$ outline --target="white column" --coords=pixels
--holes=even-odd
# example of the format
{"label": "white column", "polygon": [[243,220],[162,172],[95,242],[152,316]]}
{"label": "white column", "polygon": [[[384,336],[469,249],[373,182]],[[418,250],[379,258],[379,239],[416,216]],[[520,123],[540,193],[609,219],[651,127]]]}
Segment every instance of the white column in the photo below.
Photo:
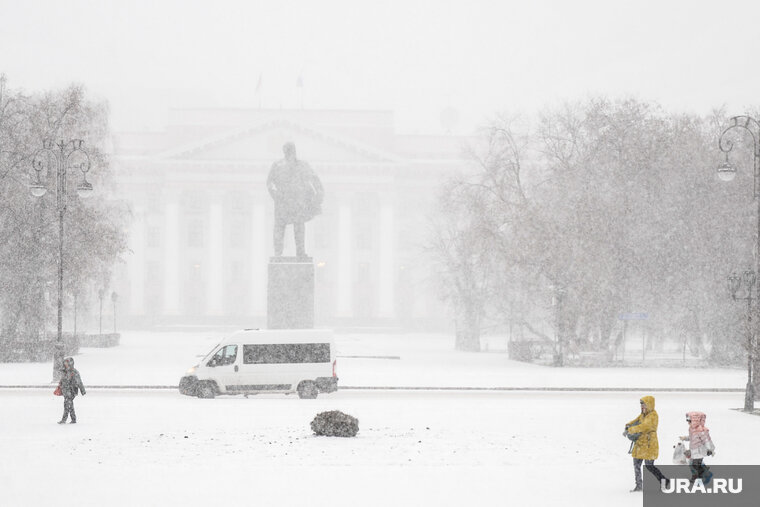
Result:
{"label": "white column", "polygon": [[130,297],[129,306],[131,315],[141,316],[145,314],[144,301],[145,285],[145,253],[146,243],[145,239],[146,233],[144,210],[140,207],[135,207],[135,218],[132,223],[129,241],[129,250],[133,253],[128,259],[128,277],[129,275]]}
{"label": "white column", "polygon": [[180,312],[180,279],[179,277],[181,260],[179,256],[179,236],[180,238],[179,208],[178,199],[176,193],[167,194],[164,208],[164,275],[164,306],[163,311],[164,315],[178,315]]}
{"label": "white column", "polygon": [[379,318],[395,318],[395,262],[394,255],[395,249],[394,241],[395,237],[394,216],[394,208],[391,202],[383,202],[380,207],[379,228],[378,238],[379,242],[378,291],[377,297],[378,305],[377,309]]}
{"label": "white column", "polygon": [[350,205],[346,203],[340,203],[338,213],[338,254],[337,277],[337,298],[336,311],[337,317],[349,317],[353,316],[352,300],[353,296],[352,291],[352,280],[353,266],[352,251],[353,247],[352,240],[352,215]]}
{"label": "white column", "polygon": [[212,202],[209,208],[209,229],[207,249],[208,267],[206,271],[208,274],[207,283],[206,314],[216,316],[224,314],[223,288],[224,286],[224,265],[223,208],[221,202]]}
{"label": "white column", "polygon": [[254,316],[265,316],[267,311],[266,295],[267,291],[267,252],[272,244],[272,233],[267,233],[264,195],[257,195],[254,199],[252,214],[251,263],[252,261],[251,272],[252,276],[251,283],[251,311]]}

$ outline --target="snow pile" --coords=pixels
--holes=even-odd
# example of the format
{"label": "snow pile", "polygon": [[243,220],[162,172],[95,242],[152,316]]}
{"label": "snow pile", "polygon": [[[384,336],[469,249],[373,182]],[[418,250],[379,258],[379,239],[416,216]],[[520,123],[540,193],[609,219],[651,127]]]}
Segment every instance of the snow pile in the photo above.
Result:
{"label": "snow pile", "polygon": [[321,436],[355,437],[359,430],[358,419],[354,417],[339,411],[335,410],[318,413],[311,423],[311,427],[316,435]]}

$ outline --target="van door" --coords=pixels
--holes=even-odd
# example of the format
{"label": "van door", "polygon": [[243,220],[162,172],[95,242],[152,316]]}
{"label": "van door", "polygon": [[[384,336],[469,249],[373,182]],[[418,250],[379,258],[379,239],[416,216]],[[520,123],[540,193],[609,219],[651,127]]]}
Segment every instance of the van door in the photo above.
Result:
{"label": "van door", "polygon": [[210,369],[209,376],[216,380],[218,385],[227,392],[233,393],[239,391],[238,387],[239,383],[237,372],[239,368],[237,364],[238,346],[233,344],[224,346],[217,351],[209,360],[206,365]]}

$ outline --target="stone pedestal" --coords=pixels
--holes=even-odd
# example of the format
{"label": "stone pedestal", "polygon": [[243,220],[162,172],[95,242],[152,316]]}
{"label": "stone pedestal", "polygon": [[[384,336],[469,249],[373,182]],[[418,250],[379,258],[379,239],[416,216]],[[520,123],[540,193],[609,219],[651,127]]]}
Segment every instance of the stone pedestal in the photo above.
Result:
{"label": "stone pedestal", "polygon": [[268,329],[310,329],[314,327],[314,266],[311,258],[283,257],[271,257],[268,267],[268,294],[267,325]]}

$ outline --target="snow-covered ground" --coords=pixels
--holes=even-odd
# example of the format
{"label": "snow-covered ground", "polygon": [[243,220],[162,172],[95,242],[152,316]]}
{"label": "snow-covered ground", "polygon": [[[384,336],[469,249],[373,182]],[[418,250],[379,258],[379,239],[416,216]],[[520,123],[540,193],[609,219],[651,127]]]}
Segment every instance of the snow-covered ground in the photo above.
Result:
{"label": "snow-covered ground", "polygon": [[[640,392],[557,392],[345,390],[309,401],[283,395],[240,396],[203,400],[181,396],[174,390],[92,389],[77,401],[78,425],[55,425],[61,411],[61,399],[52,395],[52,388],[0,390],[0,466],[1,506],[72,504],[83,506],[310,505],[340,506],[583,505],[641,505],[641,497],[628,492],[634,482],[627,440],[620,435],[624,423],[637,415]],[[566,370],[520,364],[496,354],[464,354],[451,351],[451,338],[431,335],[337,335],[339,353],[346,356],[400,356],[396,359],[338,359],[342,385],[525,386],[553,385],[688,386],[742,386],[742,370]],[[215,343],[220,335],[126,333],[120,348],[83,350],[76,360],[86,385],[176,384],[178,377]],[[760,464],[760,418],[732,410],[743,405],[743,393],[678,393],[656,393],[662,463],[669,463],[671,445],[687,430],[683,415],[688,410],[704,410],[718,451],[712,464]],[[308,425],[318,411],[339,409],[359,418],[360,432],[354,439],[314,437]],[[0,365],[0,384],[43,384],[49,381],[51,364]]]}

